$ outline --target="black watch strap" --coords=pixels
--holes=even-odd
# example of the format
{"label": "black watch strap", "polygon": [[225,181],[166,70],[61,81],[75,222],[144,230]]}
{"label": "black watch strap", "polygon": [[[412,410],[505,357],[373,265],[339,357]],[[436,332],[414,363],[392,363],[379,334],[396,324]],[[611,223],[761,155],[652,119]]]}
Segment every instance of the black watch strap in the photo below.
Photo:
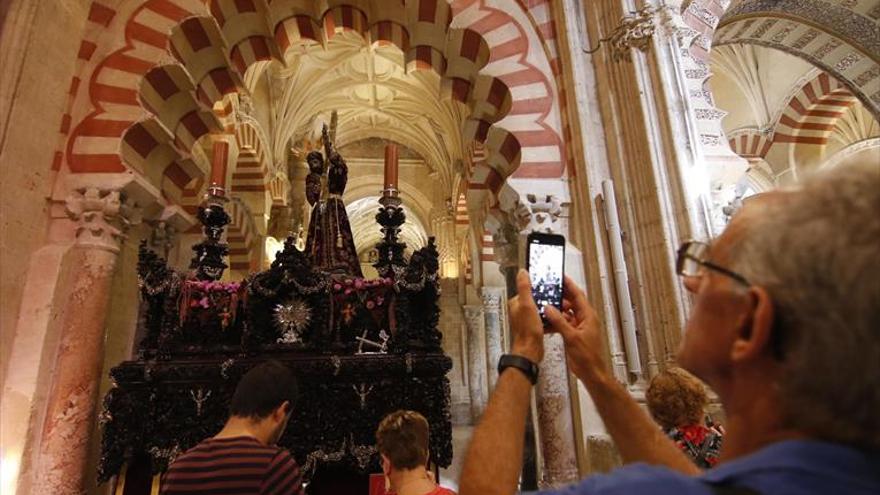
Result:
{"label": "black watch strap", "polygon": [[539,370],[538,365],[529,359],[520,355],[506,354],[501,356],[498,365],[498,371],[500,375],[506,368],[511,367],[519,370],[524,373],[533,385],[537,382]]}

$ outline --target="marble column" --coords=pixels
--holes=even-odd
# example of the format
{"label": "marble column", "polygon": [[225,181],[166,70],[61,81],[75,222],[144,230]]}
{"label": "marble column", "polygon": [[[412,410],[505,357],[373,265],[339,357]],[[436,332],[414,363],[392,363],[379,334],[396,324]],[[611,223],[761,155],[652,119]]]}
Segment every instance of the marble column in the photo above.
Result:
{"label": "marble column", "polygon": [[542,489],[562,486],[576,481],[579,477],[577,465],[574,424],[572,416],[572,407],[567,368],[565,360],[564,344],[560,335],[548,335],[544,337],[545,356],[541,363],[539,378],[536,389],[537,399],[537,411],[543,466],[539,482]]}
{"label": "marble column", "polygon": [[76,241],[70,253],[70,267],[73,267],[69,292],[61,314],[62,321],[60,338],[53,377],[48,397],[46,414],[40,434],[39,454],[33,493],[61,495],[77,495],[84,493],[89,440],[93,429],[103,355],[105,323],[108,307],[111,283],[123,233],[120,225],[126,221],[122,215],[124,208],[119,191],[88,187],[75,190],[66,200],[67,213],[76,223]]}
{"label": "marble column", "polygon": [[488,388],[489,394],[493,391],[498,378],[497,365],[500,358],[504,351],[503,336],[503,327],[501,318],[502,312],[501,304],[504,298],[504,289],[499,287],[482,287],[482,298],[485,323],[486,361],[487,368]]}
{"label": "marble column", "polygon": [[[539,379],[535,390],[537,407],[536,416],[539,434],[539,447],[542,454],[543,464],[537,480],[539,486],[543,488],[558,487],[578,480],[577,451],[570,389],[563,342],[559,335],[545,336],[545,356],[540,365]],[[545,194],[520,194],[515,200],[504,205],[507,216],[506,224],[499,230],[507,242],[507,248],[513,251],[512,232],[517,235],[516,250],[523,245],[528,232],[568,233],[568,224],[566,211],[570,205],[566,191],[559,190]],[[508,184],[516,190],[534,190],[537,186],[531,182],[527,184],[509,178]],[[519,251],[514,259],[508,254],[508,259],[502,265],[510,266],[513,259],[520,267],[525,257]],[[549,190],[556,185],[545,184]],[[514,270],[510,270],[511,275],[515,274]]]}
{"label": "marble column", "polygon": [[472,416],[474,423],[478,422],[485,408],[487,401],[487,390],[485,338],[485,329],[483,307],[478,305],[465,305],[464,308],[467,331],[468,377]]}

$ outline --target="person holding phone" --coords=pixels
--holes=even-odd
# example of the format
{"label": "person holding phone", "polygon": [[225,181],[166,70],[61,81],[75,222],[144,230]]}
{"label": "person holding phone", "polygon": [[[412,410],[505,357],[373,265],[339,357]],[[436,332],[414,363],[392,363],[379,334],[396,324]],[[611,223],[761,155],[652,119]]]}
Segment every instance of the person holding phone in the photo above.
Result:
{"label": "person holding phone", "polygon": [[[870,495],[880,493],[880,398],[880,238],[880,164],[866,162],[837,166],[793,189],[764,194],[748,201],[714,243],[686,241],[678,251],[676,269],[694,300],[677,358],[680,365],[711,386],[718,394],[726,412],[726,433],[717,466],[702,472],[653,421],[610,372],[603,346],[603,327],[581,288],[565,276],[562,309],[546,306],[547,331],[563,335],[568,368],[585,385],[626,466],[605,474],[592,476],[566,488],[540,492],[545,495],[617,495],[641,493],[656,495],[705,495],[720,494],[813,495],[835,493]],[[460,495],[511,495],[517,490],[530,395],[544,351],[544,328],[533,297],[529,274],[522,270],[517,277],[517,295],[510,300],[511,352],[516,363],[504,367],[466,455],[459,487]]]}

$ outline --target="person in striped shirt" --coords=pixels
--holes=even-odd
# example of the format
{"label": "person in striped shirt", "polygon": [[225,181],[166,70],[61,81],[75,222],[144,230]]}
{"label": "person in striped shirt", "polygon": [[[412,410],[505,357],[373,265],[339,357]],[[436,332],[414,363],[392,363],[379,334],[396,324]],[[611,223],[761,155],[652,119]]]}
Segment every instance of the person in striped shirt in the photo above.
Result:
{"label": "person in striped shirt", "polygon": [[297,393],[297,382],[291,371],[279,361],[268,361],[252,368],[238,383],[230,404],[230,416],[222,430],[216,435],[203,441],[176,459],[163,476],[160,491],[162,495],[196,494],[259,495],[303,495],[301,474],[298,465],[287,450],[276,445],[288,423]]}

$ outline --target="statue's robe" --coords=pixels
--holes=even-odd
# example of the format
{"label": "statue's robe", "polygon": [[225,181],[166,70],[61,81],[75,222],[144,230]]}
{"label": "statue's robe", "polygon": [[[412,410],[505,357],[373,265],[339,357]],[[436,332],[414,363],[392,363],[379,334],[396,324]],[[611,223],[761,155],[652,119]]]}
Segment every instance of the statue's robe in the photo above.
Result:
{"label": "statue's robe", "polygon": [[363,277],[354,242],[349,221],[342,198],[347,182],[347,165],[339,155],[334,155],[330,162],[327,179],[327,195],[314,205],[311,214],[306,249],[311,259],[313,268],[350,275],[356,277]]}

